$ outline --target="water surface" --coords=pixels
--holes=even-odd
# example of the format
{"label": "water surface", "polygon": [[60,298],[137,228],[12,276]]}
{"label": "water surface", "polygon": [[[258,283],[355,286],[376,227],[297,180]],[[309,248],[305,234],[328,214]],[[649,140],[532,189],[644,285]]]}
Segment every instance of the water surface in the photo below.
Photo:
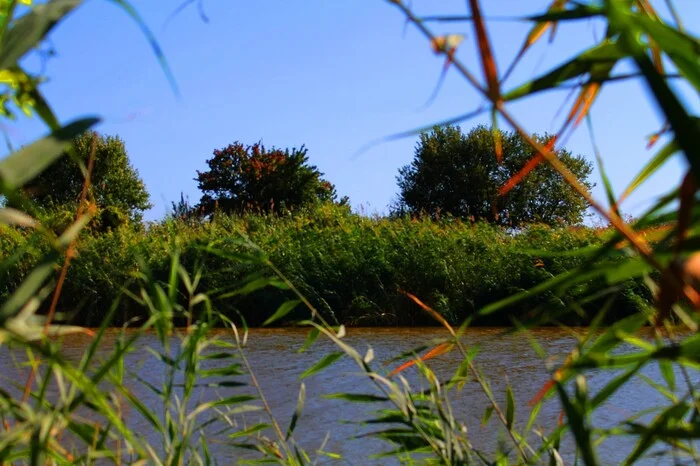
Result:
{"label": "water surface", "polygon": [[[368,456],[390,449],[391,445],[367,438],[352,438],[377,428],[343,422],[369,420],[375,406],[354,404],[338,400],[324,399],[321,395],[338,392],[380,394],[349,358],[345,357],[328,369],[305,380],[307,396],[303,415],[299,421],[295,437],[312,456],[328,435],[325,450],[341,454],[345,460],[320,459],[319,464],[396,464],[396,460],[370,460]],[[474,363],[482,370],[499,402],[504,404],[506,380],[513,388],[517,401],[516,424],[524,425],[530,412],[526,402],[535,396],[548,379],[547,365],[561,363],[575,341],[567,331],[551,328],[533,330],[532,334],[549,356],[545,361],[537,356],[529,341],[521,335],[505,333],[503,329],[475,328],[468,331],[463,341],[469,347],[480,348]],[[299,375],[336,347],[321,338],[307,353],[296,353],[306,338],[307,329],[285,329],[254,329],[250,332],[246,353],[273,413],[285,430],[294,411],[300,384]],[[375,368],[388,371],[397,364],[381,367],[381,362],[425,343],[445,336],[444,330],[437,328],[349,328],[345,340],[363,353],[371,346],[375,354]],[[478,384],[472,380],[461,391],[452,393],[450,397],[457,418],[466,424],[473,446],[491,452],[499,440],[507,441],[494,416],[486,428],[480,422],[488,402]],[[594,421],[598,426],[609,426],[641,410],[665,402],[661,395],[641,380],[628,385],[595,412]],[[148,334],[138,341],[136,350],[127,357],[127,369],[155,386],[163,384],[163,364],[145,348],[159,346],[156,335]],[[627,439],[618,437],[605,441],[598,450],[604,464],[619,464],[635,445]],[[4,386],[23,379],[22,371],[6,348],[0,349],[0,371],[5,379]],[[552,432],[562,409],[554,399],[545,403],[536,423],[546,432]],[[211,439],[212,453],[221,464],[235,464],[238,459],[251,455]],[[443,379],[453,373],[461,359],[458,352],[431,359],[430,366]],[[66,337],[64,346],[65,354],[77,361],[90,340],[87,335]],[[155,409],[161,403],[154,393],[133,379],[127,384],[147,406]],[[149,424],[136,412],[127,410],[125,414],[130,426],[149,437]],[[206,395],[207,399],[255,392],[251,386],[226,388]],[[601,372],[590,375],[589,386],[593,393],[615,374]],[[104,355],[112,350],[119,331],[110,330],[100,350]],[[249,424],[265,420],[263,414],[255,413],[238,420]],[[413,368],[404,373],[415,389],[421,387]],[[657,367],[651,364],[644,372],[651,378],[661,380]],[[649,459],[640,464],[674,464],[671,460]],[[222,332],[221,339],[232,339],[230,334]],[[693,372],[694,383],[699,382],[698,372]],[[570,442],[564,442],[563,451],[571,448]],[[249,382],[245,375],[238,380]]]}

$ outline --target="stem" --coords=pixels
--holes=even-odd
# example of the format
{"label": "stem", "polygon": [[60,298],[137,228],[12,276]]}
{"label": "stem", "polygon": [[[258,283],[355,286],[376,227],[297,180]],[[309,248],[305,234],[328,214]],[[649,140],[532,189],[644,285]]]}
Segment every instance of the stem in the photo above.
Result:
{"label": "stem", "polygon": [[[66,255],[53,296],[43,329],[43,335],[47,337],[51,322],[54,316],[71,260],[76,254],[77,235],[70,243],[66,251]],[[87,172],[79,199],[79,203],[76,215],[75,222],[78,222],[85,215],[85,203],[90,183],[91,174],[93,167],[98,136],[96,132],[93,137],[88,163]],[[25,384],[22,401],[27,402],[36,373],[36,367],[33,366]]]}
{"label": "stem", "polygon": [[[683,294],[693,303],[696,298],[691,289],[684,288],[678,277],[665,273],[666,269],[653,257],[653,251],[645,240],[640,236],[615,213],[608,210],[594,199],[586,187],[580,183],[576,177],[558,158],[552,151],[548,150],[535,141],[531,137],[505,108],[503,100],[494,100],[487,90],[483,88],[475,77],[462,62],[455,58],[453,53],[452,58],[452,64],[475,89],[484,97],[490,101],[505,120],[556,170],[563,176],[566,181],[604,219],[614,227],[651,266],[663,273],[671,283],[678,285],[679,289],[683,289]],[[397,6],[403,13],[429,40],[434,41],[436,37],[413,13],[410,9],[399,0],[388,0],[393,4]]]}
{"label": "stem", "polygon": [[237,341],[237,349],[245,367],[257,392],[264,409],[266,412],[272,424],[274,430],[288,458],[293,458],[281,429],[273,414],[271,409],[265,397],[262,389],[244,352],[238,338],[238,334],[234,324],[231,324]]}

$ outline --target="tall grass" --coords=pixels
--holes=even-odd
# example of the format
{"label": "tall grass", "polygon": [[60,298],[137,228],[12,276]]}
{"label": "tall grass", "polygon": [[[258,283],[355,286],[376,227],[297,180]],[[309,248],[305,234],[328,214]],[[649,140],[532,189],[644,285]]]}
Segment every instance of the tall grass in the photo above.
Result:
{"label": "tall grass", "polygon": [[[172,236],[176,235],[182,249],[181,262],[188,268],[201,267],[204,271],[201,282],[220,311],[235,320],[239,312],[250,325],[260,326],[290,294],[264,290],[242,297],[226,296],[237,283],[243,283],[249,274],[262,272],[249,266],[234,265],[207,254],[201,246],[216,241],[222,248],[241,251],[240,238],[244,236],[268,253],[271,261],[288,276],[328,321],[357,326],[386,325],[435,325],[434,320],[418,309],[401,291],[408,290],[418,295],[454,324],[476,316],[477,310],[502,298],[504,292],[517,292],[545,282],[553,275],[572,270],[584,261],[564,254],[578,248],[599,246],[613,232],[590,228],[553,228],[533,224],[515,233],[483,223],[473,224],[445,217],[441,222],[406,218],[367,218],[352,213],[346,208],[329,204],[311,208],[286,216],[251,214],[239,216],[218,216],[210,222],[170,220],[152,224],[146,229],[135,229],[127,226],[94,235],[86,232],[81,239],[81,253],[73,259],[65,284],[66,290],[60,302],[61,309],[81,309],[72,322],[98,326],[111,304],[125,289],[137,290],[138,283],[128,284],[133,274],[146,267],[159,279],[166,278],[169,265],[167,254]],[[476,325],[512,325],[512,318],[524,320],[528,314],[547,323],[586,324],[596,315],[602,301],[594,299],[582,306],[581,313],[572,312],[565,304],[574,301],[588,289],[606,287],[600,279],[582,283],[581,288],[563,293],[552,292],[475,321]],[[633,313],[651,305],[651,295],[641,280],[630,280],[619,285],[614,311],[607,321]],[[14,280],[8,281],[2,295],[9,296],[24,275],[38,259],[35,253],[14,265]],[[117,320],[122,322],[145,314],[140,304],[132,300],[122,300]],[[17,238],[16,230],[7,230],[7,253],[24,244],[25,238]],[[290,322],[307,313],[298,312],[286,318]],[[46,251],[49,245],[45,241],[34,247]],[[611,263],[620,263],[624,256],[621,252]]]}
{"label": "tall grass", "polygon": [[[250,343],[236,306],[222,315],[216,307],[271,287],[280,304],[266,323],[293,317],[291,312],[304,308],[308,318],[297,323],[310,327],[307,351],[321,335],[338,349],[322,357],[302,375],[310,378],[343,357],[352,361],[367,380],[367,392],[328,394],[345,401],[377,404],[374,436],[395,446],[387,455],[407,463],[424,461],[430,464],[562,464],[564,436],[573,437],[577,461],[586,465],[605,464],[598,451],[601,442],[616,437],[632,440],[624,464],[646,461],[651,451],[670,461],[700,462],[697,447],[700,423],[696,370],[699,364],[697,239],[696,176],[700,171],[697,120],[668,83],[673,76],[696,93],[700,88],[699,42],[685,32],[679,18],[662,19],[647,0],[555,1],[547,11],[525,19],[534,25],[511,69],[499,75],[479,0],[469,0],[466,16],[419,18],[404,1],[390,1],[485,99],[494,114],[528,139],[529,134],[507,110],[511,101],[571,84],[580,92],[561,133],[576,129],[609,81],[643,80],[668,123],[669,140],[622,196],[626,196],[677,152],[684,156],[690,169],[684,181],[633,223],[619,216],[619,199],[606,182],[609,206],[592,198],[549,150],[530,141],[539,153],[535,162],[551,163],[614,229],[609,236],[592,239],[569,232],[555,241],[557,233],[534,230],[528,234],[555,245],[529,255],[516,255],[519,238],[494,237],[505,244],[503,261],[531,260],[535,253],[552,277],[494,303],[475,303],[469,317],[443,311],[440,296],[421,297],[427,277],[416,273],[400,296],[446,329],[445,338],[419,357],[419,349],[399,357],[402,366],[392,371],[375,361],[373,349],[360,351],[345,342],[346,329],[322,306],[328,299],[306,293],[311,281],[333,280],[329,264],[346,263],[348,271],[373,264],[358,262],[362,257],[396,254],[397,270],[418,263],[425,269],[454,266],[470,261],[448,264],[434,248],[489,251],[477,233],[464,234],[470,227],[372,221],[330,212],[287,219],[233,218],[201,226],[166,224],[144,234],[127,230],[108,233],[104,242],[79,235],[90,219],[90,199],[69,228],[56,234],[31,216],[33,209],[18,189],[63,152],[71,137],[94,125],[97,119],[83,119],[61,127],[19,60],[80,0],[57,0],[25,10],[12,0],[0,6],[0,69],[10,79],[9,94],[22,109],[35,111],[52,131],[48,136],[0,161],[1,192],[26,210],[1,209],[3,247],[10,253],[0,262],[0,277],[23,276],[0,304],[0,343],[25,352],[31,378],[0,390],[0,461],[4,464],[215,464],[209,445],[222,437],[229,447],[257,450],[260,460],[303,465],[324,457],[338,458],[320,445],[315,456],[305,452],[295,438],[304,434],[299,422],[306,399],[303,384],[289,426],[281,426],[272,414],[244,349]],[[461,341],[472,319],[491,315],[535,297],[554,297],[573,311],[586,312],[590,304],[599,310],[564,362],[551,368],[551,379],[533,400],[531,414],[523,426],[512,388],[497,398],[474,361],[475,353]],[[60,287],[60,267],[79,273],[83,250],[96,255],[110,248],[109,240],[128,246],[143,241],[123,263],[122,277],[95,276],[95,284],[108,278],[124,287],[110,303],[97,331],[59,325],[37,312]],[[505,77],[546,29],[592,18],[606,22],[609,31],[598,45],[506,93],[502,88]],[[464,384],[473,382],[480,388],[486,419],[494,417],[506,432],[506,444],[478,446],[455,414],[450,398]],[[614,394],[633,383],[650,384],[664,401],[649,411],[637,412],[613,426],[596,425],[595,415]],[[163,369],[160,386],[132,374],[126,357],[146,332],[155,332],[159,344],[149,349]],[[654,294],[654,304],[603,327],[605,316],[612,313],[622,286],[642,279]],[[435,35],[430,28],[433,21],[467,22],[481,58],[481,70],[471,70],[461,61],[455,37]],[[121,333],[114,346],[98,354],[107,327],[119,312],[122,299],[139,304],[141,320],[127,322],[135,331]],[[65,356],[58,336],[88,331],[92,342],[77,361]],[[441,381],[429,366],[432,358],[450,351],[458,352],[461,360],[450,378]],[[560,425],[538,426],[537,413],[553,397],[563,411]],[[141,383],[160,400],[159,406],[145,405],[128,386]],[[124,419],[127,408],[138,414],[155,436],[134,429]],[[323,257],[305,248],[304,229],[318,232]],[[243,222],[247,236],[221,238],[216,232],[236,230],[225,222]],[[265,414],[267,422],[243,425],[240,416],[253,410]],[[296,268],[277,251],[294,252],[310,262]],[[425,384],[422,390],[403,376],[415,365]],[[285,225],[287,235],[254,235],[271,225]],[[617,62],[634,62],[635,72],[621,76],[614,73]],[[612,372],[602,387],[589,384],[591,373]],[[639,230],[668,225],[652,243]],[[212,336],[209,328],[220,323],[232,329],[228,337]],[[657,365],[662,377],[653,381],[640,372],[650,365]],[[521,315],[516,324],[527,338],[527,326],[540,322]],[[252,383],[258,395],[235,391],[239,383]],[[471,271],[488,282],[491,266]],[[241,280],[216,281],[217,270]],[[310,221],[294,237],[293,223]],[[652,324],[652,339],[640,332],[646,324]],[[257,246],[250,238],[275,240]],[[222,388],[233,389],[233,395],[219,396]],[[425,248],[409,246],[418,237]],[[327,273],[314,278],[315,266]],[[686,329],[679,331],[672,323],[681,322]],[[129,4],[119,2],[137,19]],[[464,235],[466,243],[449,242]],[[357,241],[353,249],[339,247]]]}

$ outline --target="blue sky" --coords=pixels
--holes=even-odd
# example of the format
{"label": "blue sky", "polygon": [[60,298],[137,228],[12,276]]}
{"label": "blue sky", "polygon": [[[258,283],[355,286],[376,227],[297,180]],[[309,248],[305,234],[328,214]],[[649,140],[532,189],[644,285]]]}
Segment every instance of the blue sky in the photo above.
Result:
{"label": "blue sky", "polygon": [[[365,212],[384,212],[396,195],[396,170],[412,160],[416,137],[375,145],[358,156],[358,150],[373,140],[467,112],[482,103],[473,89],[451,70],[437,99],[427,108],[422,108],[436,85],[443,59],[434,55],[425,39],[412,27],[406,28],[400,12],[385,0],[257,0],[202,0],[209,22],[202,21],[194,4],[165,24],[180,0],[133,0],[133,4],[157,36],[177,81],[181,96],[175,97],[149,46],[134,22],[111,1],[89,0],[52,33],[50,43],[58,53],[45,66],[50,81],[42,87],[62,122],[94,113],[104,118],[100,132],[121,135],[155,205],[146,218],[159,219],[183,191],[195,203],[200,195],[193,179],[214,150],[237,140],[251,144],[261,139],[267,146],[290,147],[306,144],[311,160],[337,188],[339,195],[349,195],[354,207]],[[592,111],[596,140],[615,188],[620,192],[651,156],[644,139],[663,124],[642,83],[627,83],[606,87]],[[506,90],[548,69],[590,45],[604,31],[599,23],[580,23],[563,27],[553,43],[536,45],[506,84]],[[556,132],[567,110],[557,114],[566,97],[566,91],[521,101],[511,107],[518,120],[531,132]],[[530,25],[520,22],[492,21],[488,25],[500,71],[504,70],[521,44]],[[650,180],[622,207],[634,214],[678,181],[684,164],[679,159]],[[486,16],[516,16],[541,11],[548,1],[491,0],[482,2]],[[457,54],[481,77],[470,24],[452,24],[435,28],[441,32],[466,33],[467,39]],[[46,131],[37,119],[23,118],[7,127],[15,144],[26,144]],[[464,0],[413,0],[414,9],[423,14],[465,13]],[[585,124],[566,143],[568,149],[595,159]],[[697,34],[700,2],[692,0],[675,1],[690,30]],[[596,198],[605,198],[597,170],[593,176]],[[693,108],[700,108],[696,94],[683,93]],[[489,120],[488,116],[462,123],[464,129]],[[38,59],[29,59],[26,66],[37,72]],[[663,2],[657,2],[661,14],[667,14]]]}

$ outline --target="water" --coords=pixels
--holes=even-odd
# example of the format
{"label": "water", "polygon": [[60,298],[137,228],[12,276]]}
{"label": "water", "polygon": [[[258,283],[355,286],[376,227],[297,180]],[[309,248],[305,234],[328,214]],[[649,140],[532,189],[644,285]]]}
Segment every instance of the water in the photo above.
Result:
{"label": "water", "polygon": [[[380,394],[351,360],[345,357],[325,371],[306,379],[306,404],[294,436],[312,456],[328,435],[325,450],[343,455],[344,461],[321,458],[320,464],[396,464],[395,460],[369,460],[368,456],[392,448],[389,444],[366,438],[352,438],[376,427],[340,422],[369,420],[375,407],[322,398],[323,394],[342,392]],[[506,380],[512,386],[516,397],[516,424],[524,425],[530,413],[526,402],[535,396],[548,379],[547,363],[561,363],[574,342],[570,334],[560,329],[538,329],[532,333],[549,356],[549,361],[541,360],[523,335],[504,335],[502,329],[475,328],[468,331],[464,341],[465,345],[480,348],[474,363],[482,369],[498,401],[504,406]],[[321,339],[307,352],[300,354],[296,352],[306,338],[306,329],[251,329],[246,353],[273,413],[285,431],[294,410],[300,385],[299,375],[329,352],[336,350],[332,344]],[[375,365],[422,344],[445,336],[444,330],[436,328],[350,328],[345,339],[362,353],[370,346],[375,350]],[[460,392],[452,394],[451,399],[457,418],[467,425],[473,446],[491,452],[499,437],[505,441],[505,436],[494,415],[486,429],[480,425],[487,401],[477,382],[469,381]],[[596,411],[593,422],[600,426],[610,426],[644,408],[664,403],[663,397],[640,379],[627,386]],[[159,346],[156,335],[147,335],[138,341],[137,349],[127,357],[126,368],[156,386],[161,386],[164,366],[146,348]],[[635,445],[627,439],[616,437],[605,441],[598,449],[603,464],[619,464]],[[3,387],[26,379],[26,369],[18,368],[9,351],[5,347],[0,352],[0,371],[4,376]],[[555,399],[544,403],[536,424],[550,433],[556,425],[561,410]],[[212,454],[223,464],[235,464],[236,460],[251,455],[211,439]],[[455,352],[432,359],[429,364],[438,375],[445,378],[454,372],[460,360],[459,354]],[[85,334],[65,338],[64,353],[77,361],[90,340]],[[158,396],[133,379],[127,384],[145,405],[154,408],[160,405]],[[148,437],[151,427],[136,411],[125,410],[126,419],[134,430]],[[254,392],[252,386],[226,388],[207,394],[207,398]],[[600,372],[589,377],[589,385],[593,393],[611,378],[614,373]],[[103,355],[112,349],[118,334],[115,330],[108,333],[101,348]],[[246,414],[245,423],[266,422],[262,413]],[[661,380],[658,368],[651,364],[644,373],[655,380]],[[415,388],[419,387],[414,368],[404,372]],[[648,459],[642,464],[674,464],[670,459]],[[694,384],[700,380],[696,371],[691,374]],[[564,442],[563,450],[572,449],[569,440]],[[220,338],[229,339],[230,335],[222,334]]]}

